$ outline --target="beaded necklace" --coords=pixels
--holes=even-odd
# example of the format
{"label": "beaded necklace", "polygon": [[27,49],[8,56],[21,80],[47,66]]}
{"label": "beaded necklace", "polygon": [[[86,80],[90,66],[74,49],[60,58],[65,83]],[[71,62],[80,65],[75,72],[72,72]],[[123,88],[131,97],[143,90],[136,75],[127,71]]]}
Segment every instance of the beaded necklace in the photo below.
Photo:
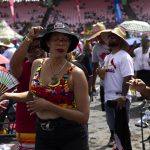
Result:
{"label": "beaded necklace", "polygon": [[67,63],[67,61],[65,61],[65,62],[58,72],[56,73],[55,74],[53,70],[51,65],[50,63],[51,70],[53,74],[53,75],[50,80],[50,84],[52,85],[56,85],[59,81],[59,78],[58,77],[61,71],[63,70]]}

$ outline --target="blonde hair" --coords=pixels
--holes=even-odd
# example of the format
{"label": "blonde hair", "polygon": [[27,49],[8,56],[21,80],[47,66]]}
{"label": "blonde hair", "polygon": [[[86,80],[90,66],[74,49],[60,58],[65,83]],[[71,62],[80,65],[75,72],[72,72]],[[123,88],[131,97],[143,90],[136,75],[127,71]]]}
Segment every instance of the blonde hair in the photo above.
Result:
{"label": "blonde hair", "polygon": [[73,52],[69,52],[71,53],[67,53],[66,57],[68,61],[72,62],[73,61],[75,60],[75,56]]}

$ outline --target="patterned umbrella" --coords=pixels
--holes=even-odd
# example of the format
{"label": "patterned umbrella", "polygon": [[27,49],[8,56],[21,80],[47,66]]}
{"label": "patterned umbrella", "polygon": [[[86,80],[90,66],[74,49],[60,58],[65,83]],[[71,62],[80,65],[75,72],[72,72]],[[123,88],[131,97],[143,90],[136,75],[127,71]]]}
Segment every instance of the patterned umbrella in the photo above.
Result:
{"label": "patterned umbrella", "polygon": [[3,21],[0,21],[0,40],[2,41],[6,39],[17,39],[22,40],[23,38],[24,37],[20,35],[11,28],[5,20],[1,20]]}
{"label": "patterned umbrella", "polygon": [[0,64],[8,64],[9,62],[9,60],[7,58],[0,54]]}
{"label": "patterned umbrella", "polygon": [[130,32],[139,32],[146,33],[150,33],[150,24],[146,23],[148,22],[141,21],[134,20],[130,21],[126,21],[122,22],[119,26]]}

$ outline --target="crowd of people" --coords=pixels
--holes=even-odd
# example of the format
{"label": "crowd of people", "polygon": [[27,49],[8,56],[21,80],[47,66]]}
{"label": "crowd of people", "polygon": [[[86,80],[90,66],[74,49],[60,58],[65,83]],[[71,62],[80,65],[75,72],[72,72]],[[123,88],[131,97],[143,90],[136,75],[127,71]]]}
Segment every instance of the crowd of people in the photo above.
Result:
{"label": "crowd of people", "polygon": [[20,83],[17,87],[17,91],[13,92],[9,91],[0,96],[0,105],[1,113],[7,106],[9,100],[15,101],[17,105],[16,108],[16,137],[19,144],[18,149],[23,150],[42,150],[71,150],[89,150],[88,139],[88,123],[90,110],[89,106],[93,96],[97,92],[95,86],[96,82],[96,78],[100,77],[100,92],[101,110],[105,111],[107,124],[110,131],[110,138],[108,138],[108,147],[113,147],[113,150],[132,150],[131,132],[129,124],[130,116],[130,106],[132,102],[131,88],[140,92],[143,97],[148,99],[150,94],[149,72],[150,70],[150,41],[148,36],[142,35],[141,46],[133,50],[132,55],[129,51],[130,47],[126,40],[126,31],[118,26],[113,29],[107,29],[103,23],[99,22],[93,25],[93,31],[91,36],[87,39],[83,41],[74,33],[70,29],[68,25],[62,22],[47,25],[47,29],[44,29],[40,26],[32,27],[20,45],[16,48],[11,44],[11,55],[7,56],[6,54],[10,48],[7,44],[0,45],[2,55],[10,59],[9,67],[3,64]]}

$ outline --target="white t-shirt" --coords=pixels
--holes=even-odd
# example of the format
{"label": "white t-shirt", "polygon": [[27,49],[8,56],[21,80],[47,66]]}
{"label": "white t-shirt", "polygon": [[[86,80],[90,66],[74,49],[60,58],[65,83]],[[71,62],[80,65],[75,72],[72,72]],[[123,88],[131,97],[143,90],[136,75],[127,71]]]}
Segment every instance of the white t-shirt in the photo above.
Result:
{"label": "white t-shirt", "polygon": [[99,66],[103,66],[104,62],[104,60],[105,56],[109,54],[110,53],[107,46],[99,43],[97,43],[93,46],[92,55],[92,62],[95,63],[99,63]]}
{"label": "white t-shirt", "polygon": [[104,65],[107,69],[107,72],[104,79],[105,97],[105,101],[110,100],[116,99],[120,97],[122,92],[122,90],[123,78],[130,75],[134,75],[134,71],[133,60],[131,56],[125,51],[123,50],[121,50],[114,54],[112,54],[112,53],[105,57],[105,61]]}
{"label": "white t-shirt", "polygon": [[139,47],[135,49],[134,52],[135,57],[134,58],[134,67],[135,71],[144,70],[150,70],[150,66],[148,62],[150,62],[150,47],[147,52],[148,53],[143,54],[142,49],[142,47]]}

